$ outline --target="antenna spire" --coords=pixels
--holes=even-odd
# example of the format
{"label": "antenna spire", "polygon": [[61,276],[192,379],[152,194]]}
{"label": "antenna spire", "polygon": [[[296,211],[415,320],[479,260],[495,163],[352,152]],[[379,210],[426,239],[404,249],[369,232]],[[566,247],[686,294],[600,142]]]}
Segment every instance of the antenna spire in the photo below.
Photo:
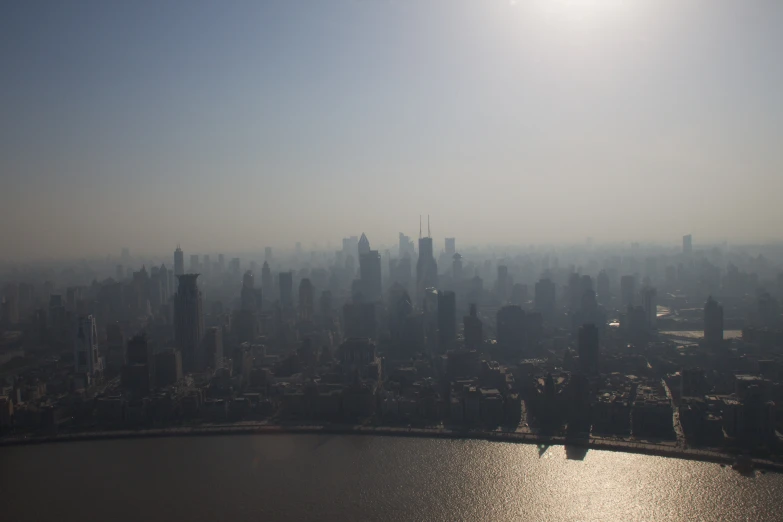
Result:
{"label": "antenna spire", "polygon": [[431,237],[430,228],[430,217],[428,214],[428,237]]}
{"label": "antenna spire", "polygon": [[419,239],[423,238],[422,237],[422,225],[421,214],[420,217],[420,230]]}

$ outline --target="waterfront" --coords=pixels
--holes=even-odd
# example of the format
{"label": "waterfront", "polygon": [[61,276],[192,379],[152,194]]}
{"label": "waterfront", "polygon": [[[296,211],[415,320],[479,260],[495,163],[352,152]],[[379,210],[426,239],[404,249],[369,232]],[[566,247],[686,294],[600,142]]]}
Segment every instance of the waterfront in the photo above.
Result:
{"label": "waterfront", "polygon": [[289,520],[598,520],[776,520],[783,503],[783,474],[769,473],[749,478],[715,464],[631,454],[589,450],[582,460],[568,460],[563,446],[552,446],[541,454],[537,446],[486,441],[330,435],[240,435],[91,441],[0,448],[0,485],[7,500],[4,520]]}

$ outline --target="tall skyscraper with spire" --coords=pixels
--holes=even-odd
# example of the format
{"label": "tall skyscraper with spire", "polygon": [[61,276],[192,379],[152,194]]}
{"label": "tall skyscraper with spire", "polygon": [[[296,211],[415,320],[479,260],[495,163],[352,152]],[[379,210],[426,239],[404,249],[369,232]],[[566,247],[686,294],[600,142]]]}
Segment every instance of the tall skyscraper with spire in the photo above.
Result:
{"label": "tall skyscraper with spire", "polygon": [[370,252],[370,244],[368,238],[363,232],[358,243],[358,255],[361,259],[361,256]]}
{"label": "tall skyscraper with spire", "polygon": [[178,244],[174,254],[174,275],[179,276],[184,274],[184,254],[179,245]]}
{"label": "tall skyscraper with spire", "polygon": [[204,321],[202,297],[197,285],[198,274],[183,274],[178,276],[178,289],[175,299],[175,338],[176,344],[182,355],[183,366],[187,372],[200,371],[205,363],[203,340],[205,328]]}
{"label": "tall skyscraper with spire", "polygon": [[421,237],[421,217],[420,220],[419,255],[417,263],[417,300],[421,302],[423,298],[425,289],[431,287],[436,288],[438,283],[437,263],[434,258],[433,253],[433,242],[430,233],[429,215],[428,218],[428,237]]}

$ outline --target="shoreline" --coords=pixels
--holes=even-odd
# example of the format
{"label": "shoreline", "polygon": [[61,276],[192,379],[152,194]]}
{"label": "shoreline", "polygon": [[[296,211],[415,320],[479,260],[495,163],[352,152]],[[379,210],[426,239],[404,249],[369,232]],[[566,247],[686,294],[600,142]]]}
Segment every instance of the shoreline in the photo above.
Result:
{"label": "shoreline", "polygon": [[[632,453],[713,463],[731,466],[735,459],[734,455],[709,450],[687,449],[666,445],[595,438],[575,438],[500,431],[462,430],[381,426],[339,425],[288,425],[247,423],[133,430],[82,432],[45,436],[0,439],[0,447],[58,443],[77,441],[146,438],[236,435],[312,434],[333,435],[352,435],[475,440],[555,446]],[[783,473],[783,463],[753,458],[754,468]]]}

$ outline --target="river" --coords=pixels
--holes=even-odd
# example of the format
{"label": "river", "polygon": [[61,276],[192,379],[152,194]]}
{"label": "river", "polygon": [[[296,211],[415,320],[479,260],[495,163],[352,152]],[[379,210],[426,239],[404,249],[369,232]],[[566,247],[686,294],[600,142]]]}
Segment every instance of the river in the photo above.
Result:
{"label": "river", "polygon": [[556,445],[542,452],[534,445],[467,440],[451,440],[339,435],[294,435],[286,434],[104,440],[0,448],[1,520],[8,521],[224,521],[479,520],[580,521],[783,520],[783,474],[769,473],[746,477],[715,464],[631,454],[591,450],[580,460],[568,459],[564,448]]}

